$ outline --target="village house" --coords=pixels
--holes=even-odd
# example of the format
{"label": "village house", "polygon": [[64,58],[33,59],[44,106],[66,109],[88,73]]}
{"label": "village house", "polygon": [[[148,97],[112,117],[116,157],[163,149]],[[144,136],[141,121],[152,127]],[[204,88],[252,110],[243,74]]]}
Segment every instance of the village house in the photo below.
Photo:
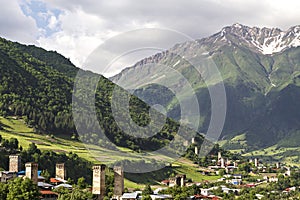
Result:
{"label": "village house", "polygon": [[175,199],[171,196],[173,195],[163,194],[157,194],[155,195],[150,195],[150,196],[152,200],[161,199],[168,200],[172,200]]}
{"label": "village house", "polygon": [[43,190],[39,192],[41,192],[41,200],[56,200],[58,198],[58,194],[52,191],[47,190]]}
{"label": "village house", "polygon": [[121,198],[121,200],[135,200],[139,199],[139,197],[141,194],[137,192],[132,192],[134,193],[124,193]]}
{"label": "village house", "polygon": [[264,173],[263,175],[263,179],[268,182],[278,182],[277,174],[275,173]]}
{"label": "village house", "polygon": [[2,171],[1,173],[0,171],[0,178],[2,183],[6,183],[10,180],[15,178],[16,176],[17,178],[17,173],[15,172],[6,171]]}

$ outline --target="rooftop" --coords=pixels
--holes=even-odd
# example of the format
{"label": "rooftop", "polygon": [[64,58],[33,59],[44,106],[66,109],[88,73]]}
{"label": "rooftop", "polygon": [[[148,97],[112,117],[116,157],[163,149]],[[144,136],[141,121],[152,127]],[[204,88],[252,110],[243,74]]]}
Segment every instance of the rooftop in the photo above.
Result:
{"label": "rooftop", "polygon": [[52,191],[46,190],[42,190],[39,192],[43,195],[58,195],[58,194]]}
{"label": "rooftop", "polygon": [[139,194],[135,192],[133,193],[124,193],[121,198],[124,199],[124,198],[127,199],[136,199],[137,198]]}

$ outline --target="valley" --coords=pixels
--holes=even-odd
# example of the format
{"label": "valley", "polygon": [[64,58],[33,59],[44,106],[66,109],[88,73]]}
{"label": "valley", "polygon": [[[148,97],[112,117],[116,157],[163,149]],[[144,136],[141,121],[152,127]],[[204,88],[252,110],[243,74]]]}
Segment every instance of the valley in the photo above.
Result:
{"label": "valley", "polygon": [[[45,181],[58,184],[56,166],[68,167],[68,179],[61,182],[64,189],[56,189],[54,185],[49,188],[31,189],[50,193],[61,199],[81,193],[89,199],[96,197],[108,199],[116,195],[124,200],[126,195],[153,199],[162,197],[166,199],[214,199],[243,199],[293,198],[298,195],[300,171],[300,139],[299,135],[300,117],[298,110],[300,109],[300,48],[297,44],[300,30],[298,25],[284,31],[278,29],[250,27],[238,24],[234,24],[209,37],[174,45],[169,49],[144,59],[113,77],[107,78],[99,74],[79,69],[71,61],[55,51],[50,51],[31,45],[25,45],[0,38],[0,93],[1,177],[4,183],[0,185],[3,195],[11,195],[8,189],[10,185],[5,183],[35,185],[32,176],[26,175],[29,169],[38,171],[38,165]],[[222,129],[218,138],[211,138],[207,135],[213,115],[213,103],[218,106],[220,112],[226,106],[224,128],[221,119],[212,133]],[[171,88],[155,84],[148,84],[137,89],[123,87],[118,81],[129,80],[128,84],[135,84],[142,80],[158,80],[168,78],[164,83]],[[224,87],[224,101],[214,102],[210,96],[212,88]],[[26,168],[24,177],[19,169],[13,172],[8,167],[19,155],[23,162],[22,169]],[[185,84],[191,87],[199,105],[193,104],[192,98]],[[159,123],[147,129],[154,115]],[[166,71],[169,67],[182,75],[178,77]],[[128,110],[122,105],[119,110],[114,110],[117,103],[124,105],[128,104]],[[213,74],[210,67],[217,67],[219,75]],[[181,108],[188,105],[190,109],[186,113],[182,112]],[[111,101],[117,91],[119,102]],[[153,189],[162,190],[164,194],[154,194]],[[151,108],[159,102],[162,110]],[[79,71],[82,76],[79,82],[75,78]],[[96,86],[93,88],[88,84],[96,80]],[[182,90],[178,97],[172,92]],[[116,194],[115,188],[119,188],[122,194]],[[89,102],[92,98],[96,99],[93,105]],[[126,165],[130,172],[122,170]],[[183,113],[191,118],[182,118]],[[193,126],[193,122],[199,123],[198,127]],[[202,114],[196,113],[198,106]],[[24,180],[15,176],[30,178]],[[102,184],[107,186],[104,191]],[[155,67],[162,64],[162,68]],[[223,98],[217,95],[218,100]]]}
{"label": "valley", "polygon": [[[3,128],[0,133],[3,139],[18,138],[19,144],[22,148],[27,149],[31,143],[35,143],[38,148],[43,151],[49,150],[58,153],[65,153],[67,154],[71,152],[86,160],[97,164],[100,161],[108,166],[116,161],[125,159],[134,160],[135,155],[124,157],[117,156],[114,151],[102,148],[96,145],[88,144],[84,144],[80,141],[74,140],[63,135],[57,136],[42,134],[38,134],[34,133],[32,128],[27,127],[22,118],[9,117],[7,118],[0,117],[0,121]],[[138,188],[143,188],[147,184],[152,184],[156,185],[167,176],[174,174],[186,174],[188,178],[192,178],[196,181],[211,180],[209,181],[217,180],[220,176],[204,176],[199,174],[197,165],[195,166],[191,161],[181,158],[173,164],[173,169],[169,172],[172,174],[168,174],[168,170],[161,170],[157,172],[136,175],[134,174],[128,174],[129,177],[125,179],[125,187],[133,189]],[[123,151],[131,152],[132,150],[119,147]],[[92,156],[90,151],[92,151],[93,155],[98,155],[97,159]]]}

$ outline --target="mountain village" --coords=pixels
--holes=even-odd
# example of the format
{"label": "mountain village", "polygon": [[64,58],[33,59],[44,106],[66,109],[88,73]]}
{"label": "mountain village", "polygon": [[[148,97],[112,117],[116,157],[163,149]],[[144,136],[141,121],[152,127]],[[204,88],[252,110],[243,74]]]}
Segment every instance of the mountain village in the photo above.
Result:
{"label": "mountain village", "polygon": [[[230,158],[222,156],[222,152],[218,152],[218,154],[211,157],[216,159],[209,160],[215,165],[207,166],[197,166],[199,173],[208,177],[212,175],[216,175],[220,177],[218,180],[214,181],[203,180],[202,182],[194,182],[192,177],[188,177],[184,174],[178,174],[162,181],[156,185],[148,185],[150,191],[145,193],[146,188],[139,190],[132,188],[124,188],[124,173],[123,168],[117,166],[113,167],[114,177],[114,184],[113,195],[110,199],[114,200],[157,199],[165,199],[169,200],[176,199],[223,199],[222,196],[229,197],[227,196],[239,197],[242,190],[253,190],[258,187],[265,187],[270,184],[278,184],[279,179],[288,178],[292,175],[292,169],[278,162],[272,165],[265,163],[257,158],[245,160],[234,160]],[[12,180],[18,177],[25,179],[29,179],[38,186],[40,193],[40,199],[45,200],[53,200],[58,199],[60,195],[56,189],[63,188],[69,191],[73,190],[74,185],[68,183],[68,179],[66,167],[64,163],[57,163],[55,167],[55,176],[46,181],[45,177],[41,176],[41,171],[38,164],[33,162],[25,163],[25,171],[21,171],[21,159],[19,155],[10,155],[8,170],[0,172],[0,179],[2,183],[8,183]],[[105,178],[106,170],[106,166],[103,164],[93,166],[92,186],[86,188],[93,194],[95,198],[100,200],[107,199]],[[184,198],[176,196],[170,192],[170,188],[196,188],[193,195]],[[270,191],[279,195],[287,195],[292,192],[298,191],[300,185],[288,187],[281,191]],[[256,199],[263,199],[265,196],[259,193],[254,193]],[[198,148],[196,145],[194,154],[198,155]]]}
{"label": "mountain village", "polygon": [[[170,49],[144,59],[114,77],[108,78],[90,71],[82,71],[87,80],[98,80],[98,85],[93,89],[94,107],[90,109],[89,92],[77,95],[90,84],[76,84],[76,74],[81,71],[71,61],[55,51],[48,51],[33,45],[23,45],[0,37],[0,200],[159,200],[254,200],[300,199],[300,164],[299,132],[300,64],[300,25],[294,26],[285,31],[275,28],[265,28],[249,27],[237,23],[226,27],[219,32],[206,38],[177,44]],[[152,103],[161,97],[166,105],[166,119],[161,130],[151,137],[141,138],[126,133],[119,125],[123,125],[130,130],[135,122],[145,128],[151,121],[151,105],[115,83],[117,79],[133,77],[132,81],[147,79],[140,69],[146,69],[150,78],[158,77],[158,72],[152,73],[147,69],[148,64],[169,65],[184,78],[177,81],[170,77],[176,91],[183,89],[182,97],[185,102],[193,102],[183,87],[186,78],[193,87],[193,94],[200,95],[198,105],[202,116],[193,115],[197,121],[201,122],[201,127],[191,131],[183,122],[180,103],[175,95],[167,93],[170,89],[157,87],[156,83],[146,88],[140,88],[145,96],[149,95]],[[220,84],[226,93],[226,102],[215,101],[216,105],[224,106],[224,121],[220,125],[220,136],[210,152],[204,156],[200,152],[201,146],[206,138],[200,135],[200,131],[207,132],[213,120],[211,88],[219,88]],[[170,144],[181,128],[188,134],[192,131],[199,135],[184,145],[180,142],[174,144],[176,148],[184,147],[184,153],[178,162],[170,163],[168,155],[159,156],[151,153]],[[213,59],[222,77],[220,80],[212,76],[207,84],[202,78],[210,74],[210,70],[203,68],[204,73],[199,73],[190,63],[182,61],[190,59],[200,61],[203,57]],[[165,168],[145,174],[135,174],[140,180],[136,181],[131,174],[124,170],[126,162],[138,168],[140,162],[154,164],[164,163]],[[122,109],[116,113],[111,112],[114,105],[112,101],[115,88],[121,91],[120,97],[130,96],[130,108],[128,113]],[[133,153],[126,157],[116,155],[114,150]],[[175,56],[178,52],[183,52],[181,61]],[[134,123],[126,121],[129,115]],[[209,52],[203,52],[201,48],[208,48]],[[91,152],[96,152],[97,157],[91,156]],[[148,154],[151,159],[145,159]],[[118,115],[120,122],[115,119]]]}

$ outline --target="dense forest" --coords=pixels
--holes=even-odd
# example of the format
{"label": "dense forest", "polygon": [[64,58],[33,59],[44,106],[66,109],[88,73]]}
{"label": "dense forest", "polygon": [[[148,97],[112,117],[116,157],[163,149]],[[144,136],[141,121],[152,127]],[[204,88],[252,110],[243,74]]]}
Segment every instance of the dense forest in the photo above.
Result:
{"label": "dense forest", "polygon": [[[76,75],[79,69],[72,64],[70,60],[53,51],[49,51],[33,46],[28,46],[13,42],[0,38],[0,116],[20,116],[24,118],[28,126],[33,127],[36,133],[59,135],[78,138],[86,142],[103,145],[107,143],[99,133],[93,120],[88,119],[84,116],[78,120],[81,127],[84,131],[84,134],[78,135],[74,124],[72,112],[72,94]],[[111,106],[111,99],[113,90],[118,90],[122,96],[129,96],[130,102],[130,116],[134,122],[141,126],[146,126],[150,121],[149,111],[150,107],[139,99],[116,85],[104,77],[87,71],[85,73],[87,78],[94,77],[99,79],[95,96],[96,100],[96,111],[99,123],[103,131],[108,139],[117,145],[128,147],[137,151],[142,150],[154,150],[163,146],[173,139],[179,128],[179,124],[167,117],[166,122],[160,130],[149,138],[143,139],[134,137],[125,133],[116,122],[112,113]],[[127,119],[124,113],[121,109],[118,113],[120,119]],[[182,129],[187,133],[194,132],[186,127]],[[75,103],[85,105],[86,102],[77,102]],[[126,126],[131,126],[124,121],[122,124]],[[156,112],[157,116],[162,115]]]}

